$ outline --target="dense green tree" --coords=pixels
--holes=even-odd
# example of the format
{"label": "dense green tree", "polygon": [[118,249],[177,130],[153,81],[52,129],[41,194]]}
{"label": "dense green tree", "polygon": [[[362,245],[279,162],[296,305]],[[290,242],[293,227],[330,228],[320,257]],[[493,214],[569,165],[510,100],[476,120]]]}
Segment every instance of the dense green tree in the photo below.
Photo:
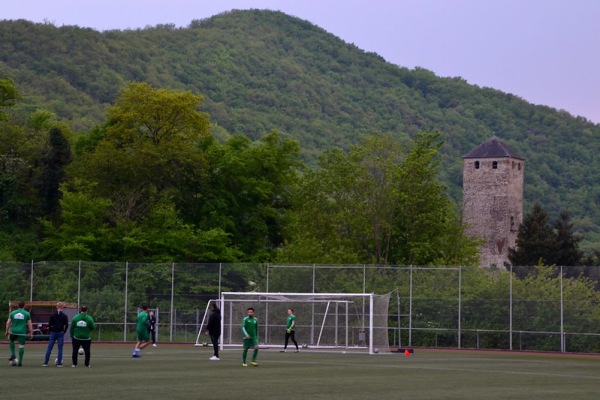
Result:
{"label": "dense green tree", "polygon": [[6,120],[8,117],[4,109],[10,107],[14,106],[21,96],[13,81],[10,79],[5,78],[0,80],[0,120]]}
{"label": "dense green tree", "polygon": [[455,205],[448,195],[446,186],[438,180],[439,162],[439,151],[442,145],[439,133],[425,133],[418,134],[398,172],[398,214],[395,220],[396,251],[394,259],[398,262],[415,265],[469,265],[473,263],[475,253],[473,241],[466,239],[463,227]]}
{"label": "dense green tree", "polygon": [[552,257],[552,264],[559,266],[575,266],[580,265],[583,257],[583,254],[579,247],[582,237],[575,232],[575,226],[571,219],[570,213],[566,210],[562,210],[558,219],[554,222],[553,227],[556,237],[556,243]]}
{"label": "dense green tree", "polygon": [[325,152],[320,160],[320,169],[307,172],[302,179],[294,196],[295,206],[291,219],[289,241],[282,250],[279,260],[283,262],[322,263],[362,263],[440,265],[472,263],[476,252],[474,244],[465,237],[459,218],[443,186],[437,181],[435,157],[439,148],[438,135],[423,132],[407,151],[386,135],[373,135],[367,138],[362,146],[354,146],[348,154],[338,149]]}
{"label": "dense green tree", "polygon": [[[594,249],[589,253],[587,254],[582,258],[582,265],[591,266],[595,266],[600,265],[600,250]],[[596,279],[600,278],[600,271],[597,271],[594,276]]]}
{"label": "dense green tree", "polygon": [[232,12],[193,22],[186,28],[159,26],[135,30],[98,32],[91,29],[16,21],[0,22],[0,79],[8,76],[28,93],[28,100],[11,109],[11,115],[24,118],[36,104],[54,113],[75,132],[86,132],[104,122],[107,109],[129,81],[146,82],[154,87],[204,94],[201,110],[210,114],[214,131],[226,138],[231,134],[244,135],[254,140],[274,129],[300,143],[302,157],[313,166],[322,150],[336,146],[348,151],[351,145],[360,143],[365,132],[391,133],[398,140],[427,129],[435,129],[442,133],[445,144],[440,150],[441,169],[438,173],[456,202],[461,195],[462,156],[493,134],[497,134],[526,158],[525,205],[540,201],[555,216],[568,203],[573,220],[585,237],[580,246],[587,252],[600,240],[600,204],[598,200],[600,125],[549,107],[531,104],[516,96],[490,88],[480,88],[459,77],[441,77],[423,68],[409,69],[390,64],[378,55],[364,51],[303,20],[278,12],[263,10],[245,10]]}
{"label": "dense green tree", "polygon": [[[232,134],[245,136],[255,141],[273,129],[299,142],[303,159],[313,167],[321,151],[338,145],[344,151],[361,142],[365,132],[390,133],[400,143],[426,129],[438,129],[444,141],[438,156],[442,167],[436,172],[455,201],[461,198],[462,156],[495,132],[527,159],[525,205],[539,201],[555,216],[567,203],[576,227],[585,237],[580,247],[588,253],[600,239],[600,207],[598,187],[600,125],[545,106],[533,105],[517,97],[491,88],[479,88],[458,77],[443,78],[423,68],[409,69],[390,64],[378,55],[364,51],[303,20],[274,11],[248,10],[222,14],[177,30],[168,25],[135,30],[98,32],[87,28],[35,24],[24,20],[0,22],[0,77],[2,81],[0,147],[19,136],[20,148],[0,154],[21,167],[2,176],[3,205],[2,230],[10,226],[25,226],[27,237],[36,236],[35,221],[42,211],[35,190],[47,139],[45,132],[59,120],[80,137],[73,141],[76,154],[70,176],[99,183],[94,194],[112,201],[113,224],[122,217],[136,221],[147,215],[155,204],[170,196],[183,223],[210,228],[199,215],[212,168],[195,145],[166,144],[162,134],[193,143],[195,134],[207,129],[179,130],[177,123],[163,123],[182,109],[162,106],[158,94],[176,95],[178,105],[190,104],[184,94],[201,93],[205,96],[195,109],[211,115],[211,132],[224,143]],[[407,256],[431,253],[427,248],[417,244]],[[25,102],[16,101],[15,86],[29,94]],[[199,115],[172,120],[193,126]],[[378,252],[385,258],[385,242],[382,236]]]}
{"label": "dense green tree", "polygon": [[517,267],[526,266],[533,266],[541,264],[549,265],[556,241],[554,232],[549,224],[549,217],[545,209],[538,203],[536,203],[530,213],[526,214],[520,226],[517,236],[515,248],[509,248],[509,259],[513,266]]}
{"label": "dense green tree", "polygon": [[49,216],[54,214],[59,204],[59,187],[65,178],[65,167],[70,164],[72,157],[70,144],[60,128],[56,127],[50,129],[49,134],[49,151],[42,159],[42,165],[40,174],[37,183],[38,191],[41,197],[43,214]]}
{"label": "dense green tree", "polygon": [[26,135],[22,127],[8,121],[8,117],[3,109],[13,106],[20,95],[11,79],[0,79],[0,222],[0,227],[6,227],[6,225],[15,225],[24,216],[32,212],[29,208],[30,200],[24,195],[31,182],[25,178],[31,175],[31,160],[27,157],[26,144],[27,140]]}
{"label": "dense green tree", "polygon": [[150,142],[155,145],[165,144],[178,146],[182,144],[186,145],[196,143],[201,139],[208,136],[208,119],[206,115],[197,111],[203,97],[191,93],[166,89],[155,89],[147,83],[132,83],[120,92],[114,106],[109,109],[107,116],[108,120],[107,139],[111,141],[118,147],[126,147],[132,144]]}
{"label": "dense green tree", "polygon": [[207,190],[198,193],[196,208],[188,211],[192,221],[205,229],[217,227],[229,233],[232,241],[246,256],[245,261],[268,261],[272,259],[273,253],[282,243],[286,211],[290,208],[291,202],[290,188],[294,183],[301,165],[298,142],[283,138],[274,131],[254,142],[245,136],[235,135],[222,145],[213,140],[206,148],[209,167]]}
{"label": "dense green tree", "polygon": [[575,277],[583,272],[587,274],[582,268],[575,268],[585,262],[593,261],[584,257],[583,253],[579,248],[579,244],[583,238],[575,232],[574,224],[570,221],[570,213],[564,209],[553,224],[549,224],[549,217],[546,210],[537,202],[530,213],[526,215],[519,229],[515,248],[509,248],[509,258],[514,267],[515,272],[520,276],[527,276],[534,270],[524,267],[539,265],[549,265],[567,267],[563,272],[568,276]]}
{"label": "dense green tree", "polygon": [[33,198],[30,192],[31,184],[31,175],[32,165],[31,161],[19,152],[20,147],[20,143],[8,143],[12,141],[9,133],[15,132],[15,136],[19,136],[22,131],[15,127],[6,127],[4,130],[3,141],[0,141],[0,146],[2,150],[0,153],[0,220],[3,221],[3,226],[21,224],[28,220],[27,215],[31,215]]}
{"label": "dense green tree", "polygon": [[[351,154],[346,154],[340,149],[333,149],[324,152],[319,161],[319,170],[308,170],[295,190],[294,201],[294,211],[290,216],[290,237],[279,257],[279,261],[290,262],[344,263],[377,262],[371,258],[376,257],[373,247],[377,247],[382,258],[387,256],[389,249],[379,244],[387,242],[385,227],[381,225],[381,216],[369,214],[369,207],[375,212],[387,205],[394,207],[392,202],[384,204],[369,204],[368,200],[377,201],[372,196],[375,183],[369,174],[368,168],[361,161],[363,156],[357,146]],[[380,234],[381,241],[374,243],[372,228]],[[381,169],[372,168],[376,175]],[[387,184],[388,189],[395,186]],[[389,148],[382,149],[382,154]],[[388,173],[388,180],[393,174]],[[379,200],[384,195],[380,193]],[[373,219],[373,226],[369,221]],[[374,157],[373,164],[377,161]]]}
{"label": "dense green tree", "polygon": [[28,108],[24,109],[18,101],[22,97],[10,79],[1,79],[0,84],[0,260],[30,260],[37,252],[39,229],[38,218],[45,215],[46,210],[42,205],[45,199],[40,194],[38,189],[45,160],[49,148],[47,131],[56,121],[50,112]]}
{"label": "dense green tree", "polygon": [[123,253],[120,259],[148,262],[171,262],[175,259],[179,262],[235,262],[243,254],[232,246],[229,234],[218,228],[206,231],[202,231],[184,223],[178,215],[173,205],[168,202],[160,202],[154,206],[149,215],[137,224],[126,231],[122,239],[123,245]]}
{"label": "dense green tree", "polygon": [[113,251],[108,251],[113,247],[115,240],[112,231],[109,217],[111,204],[108,200],[94,196],[94,185],[77,180],[72,183],[70,188],[62,184],[62,197],[59,201],[61,210],[60,218],[55,222],[48,220],[43,220],[44,238],[41,244],[42,249],[40,257],[46,260],[88,260],[105,261],[117,259]]}
{"label": "dense green tree", "polygon": [[91,182],[97,182],[94,194],[109,199],[113,204],[114,220],[125,219],[138,220],[146,215],[154,204],[165,195],[171,196],[179,207],[187,203],[196,191],[201,191],[206,174],[206,162],[199,146],[200,142],[208,138],[208,118],[198,108],[202,98],[191,93],[165,89],[155,89],[145,83],[132,83],[122,91],[115,104],[108,112],[108,122],[93,134],[93,138],[86,138],[84,143],[77,146],[85,151],[74,165],[72,174]]}
{"label": "dense green tree", "polygon": [[[155,90],[145,84],[131,84],[109,114],[109,121],[78,142],[77,161],[70,169],[71,181],[62,187],[61,214],[52,221],[48,207],[43,221],[44,235],[40,257],[59,260],[139,260],[159,262],[168,260],[191,261],[235,261],[240,258],[269,260],[269,254],[280,244],[284,211],[289,201],[288,187],[292,182],[299,164],[299,148],[297,142],[281,139],[275,132],[254,143],[239,135],[224,146],[209,138],[206,128],[206,116],[195,111],[201,97],[167,90]],[[48,154],[45,159],[39,187],[49,205],[59,197],[50,185],[57,185],[63,178],[58,176],[70,158],[68,143],[58,129],[52,129]],[[155,99],[148,105],[140,104],[147,98]]]}
{"label": "dense green tree", "polygon": [[41,256],[45,259],[58,260],[75,260],[104,261],[123,260],[143,262],[218,262],[234,262],[242,254],[231,245],[228,234],[219,229],[202,231],[182,222],[178,216],[173,204],[167,199],[153,205],[148,214],[137,222],[123,219],[116,222],[112,221],[111,210],[112,204],[107,200],[93,196],[94,186],[81,181],[76,181],[72,188],[62,185],[63,197],[60,201],[62,213],[56,221],[43,220],[45,238],[42,243],[43,252]]}
{"label": "dense green tree", "polygon": [[[50,111],[44,110],[39,109],[34,111],[28,116],[26,124],[26,128],[31,132],[37,134],[42,135],[50,130],[53,126],[62,131],[62,128],[58,128],[58,123],[56,115]],[[61,132],[62,135],[66,132]]]}
{"label": "dense green tree", "polygon": [[[273,132],[254,142],[243,136],[234,136],[222,145],[209,136],[207,116],[196,111],[202,97],[179,91],[152,88],[147,84],[134,84],[125,88],[108,114],[108,121],[76,144],[77,160],[70,169],[71,175],[79,184],[65,187],[65,198],[61,217],[53,224],[46,221],[45,230],[48,238],[43,242],[48,254],[67,259],[110,259],[160,262],[172,260],[195,262],[251,260],[268,261],[281,242],[285,211],[289,206],[289,187],[293,182],[300,165],[298,144]],[[75,201],[78,189],[83,189],[82,199],[89,202],[98,201],[110,206],[99,209],[90,204],[90,208],[100,211],[101,227],[82,224],[75,228],[70,217],[80,211]],[[86,238],[85,232],[93,229]]]}

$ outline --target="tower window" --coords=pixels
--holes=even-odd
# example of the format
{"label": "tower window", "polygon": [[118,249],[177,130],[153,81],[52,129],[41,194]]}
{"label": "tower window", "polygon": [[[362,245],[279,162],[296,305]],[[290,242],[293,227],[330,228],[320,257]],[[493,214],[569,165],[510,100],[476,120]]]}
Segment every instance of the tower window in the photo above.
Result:
{"label": "tower window", "polygon": [[510,219],[510,231],[512,232],[516,232],[515,225],[514,216],[511,216]]}
{"label": "tower window", "polygon": [[479,161],[475,161],[474,165],[475,169],[479,169],[480,167],[480,163]]}
{"label": "tower window", "polygon": [[518,163],[518,169],[520,172],[521,168],[521,163]]}
{"label": "tower window", "polygon": [[497,169],[498,167],[498,163],[497,161],[493,161],[492,164],[492,169]]}

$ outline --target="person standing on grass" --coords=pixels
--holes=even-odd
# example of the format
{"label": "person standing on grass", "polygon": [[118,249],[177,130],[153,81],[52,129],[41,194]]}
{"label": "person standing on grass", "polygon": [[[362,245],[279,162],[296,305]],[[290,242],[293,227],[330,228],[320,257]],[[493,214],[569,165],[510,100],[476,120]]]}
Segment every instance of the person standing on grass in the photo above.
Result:
{"label": "person standing on grass", "polygon": [[[25,350],[25,344],[28,338],[31,340],[33,336],[33,327],[30,313],[24,309],[25,305],[25,301],[20,301],[18,304],[18,308],[12,311],[6,323],[6,336],[9,340],[9,346],[11,355],[9,358],[10,366],[17,366],[21,367]],[[17,358],[15,354],[15,341],[18,341],[18,361],[16,361]]]}
{"label": "person standing on grass", "polygon": [[64,336],[69,327],[68,317],[66,315],[63,311],[64,304],[61,301],[56,304],[57,311],[50,316],[49,323],[49,327],[50,335],[48,345],[46,351],[43,367],[48,367],[49,359],[55,343],[58,345],[58,353],[55,362],[56,367],[62,367]]}
{"label": "person standing on grass", "polygon": [[286,324],[286,328],[284,348],[282,352],[286,351],[290,337],[296,348],[295,352],[298,353],[299,351],[298,344],[295,338],[295,323],[296,317],[295,317],[293,309],[287,309],[288,315]]}
{"label": "person standing on grass", "polygon": [[208,320],[206,334],[210,336],[211,342],[212,342],[214,355],[209,359],[212,361],[219,361],[219,338],[221,334],[221,316],[220,311],[216,303],[213,302],[211,306],[211,312]]}
{"label": "person standing on grass", "polygon": [[140,351],[151,343],[149,339],[150,334],[149,329],[149,320],[148,307],[146,304],[142,304],[142,309],[137,316],[136,325],[137,340],[132,356],[133,358],[137,358],[141,357]]}
{"label": "person standing on grass", "polygon": [[252,357],[250,364],[253,366],[258,366],[256,360],[258,353],[259,346],[258,343],[258,324],[257,320],[254,316],[254,308],[250,307],[247,310],[247,316],[243,319],[242,323],[243,343],[243,362],[242,366],[247,367],[248,365],[246,361],[247,357],[248,349],[253,348],[253,352]]}
{"label": "person standing on grass", "polygon": [[156,347],[156,323],[157,321],[155,316],[154,311],[149,311],[149,329],[151,337],[152,345],[154,347]]}
{"label": "person standing on grass", "polygon": [[86,367],[90,367],[91,352],[91,333],[96,327],[94,320],[88,313],[88,307],[84,305],[80,308],[80,313],[73,318],[70,328],[70,335],[72,339],[72,367],[77,367],[78,363],[78,352],[80,347],[84,349],[85,359],[84,364]]}

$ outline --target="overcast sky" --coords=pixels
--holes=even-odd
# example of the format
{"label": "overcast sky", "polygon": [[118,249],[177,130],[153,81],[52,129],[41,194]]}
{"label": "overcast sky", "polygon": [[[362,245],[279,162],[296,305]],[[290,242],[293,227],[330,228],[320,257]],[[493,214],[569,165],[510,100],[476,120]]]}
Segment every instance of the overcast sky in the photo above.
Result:
{"label": "overcast sky", "polygon": [[518,96],[532,103],[546,105],[585,117],[600,124],[600,0],[265,0],[1,0],[0,19],[24,19],[36,22],[49,22],[58,26],[74,25],[102,30],[136,28],[171,23],[185,28],[193,19],[203,19],[231,9],[266,9],[277,10],[307,20],[363,50],[377,53],[391,63],[411,68],[418,66],[431,70],[438,76],[460,76],[471,84],[498,89]]}

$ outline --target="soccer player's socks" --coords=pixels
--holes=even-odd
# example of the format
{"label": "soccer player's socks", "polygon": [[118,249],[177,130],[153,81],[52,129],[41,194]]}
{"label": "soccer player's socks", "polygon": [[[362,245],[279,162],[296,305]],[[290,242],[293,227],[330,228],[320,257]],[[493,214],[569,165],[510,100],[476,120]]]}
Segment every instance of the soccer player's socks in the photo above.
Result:
{"label": "soccer player's socks", "polygon": [[15,357],[15,344],[12,340],[10,343],[9,341],[9,346],[11,354],[11,356]]}
{"label": "soccer player's socks", "polygon": [[19,348],[18,357],[18,363],[21,364],[23,359],[25,349],[23,348]]}
{"label": "soccer player's socks", "polygon": [[243,354],[243,363],[246,363],[248,350],[246,349],[244,349]]}
{"label": "soccer player's socks", "polygon": [[252,359],[253,363],[255,361],[258,353],[258,349],[254,349]]}

